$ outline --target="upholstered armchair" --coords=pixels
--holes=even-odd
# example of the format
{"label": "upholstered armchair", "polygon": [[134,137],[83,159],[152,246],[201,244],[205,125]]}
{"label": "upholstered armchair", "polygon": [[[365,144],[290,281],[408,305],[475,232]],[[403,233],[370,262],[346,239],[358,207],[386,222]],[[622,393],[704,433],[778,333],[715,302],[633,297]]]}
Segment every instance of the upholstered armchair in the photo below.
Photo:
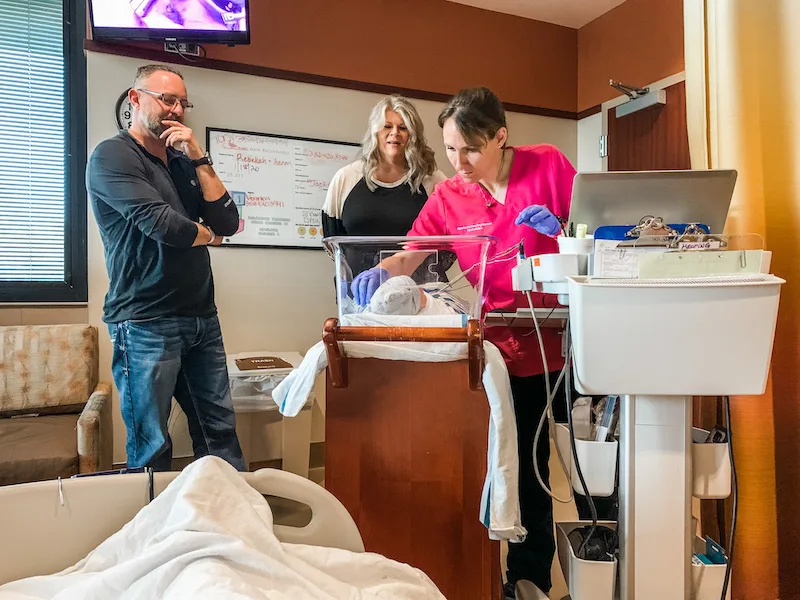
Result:
{"label": "upholstered armchair", "polygon": [[0,326],[0,485],[44,480],[109,469],[112,465],[112,437],[111,386],[106,383],[98,383],[98,347],[97,328],[88,325]]}

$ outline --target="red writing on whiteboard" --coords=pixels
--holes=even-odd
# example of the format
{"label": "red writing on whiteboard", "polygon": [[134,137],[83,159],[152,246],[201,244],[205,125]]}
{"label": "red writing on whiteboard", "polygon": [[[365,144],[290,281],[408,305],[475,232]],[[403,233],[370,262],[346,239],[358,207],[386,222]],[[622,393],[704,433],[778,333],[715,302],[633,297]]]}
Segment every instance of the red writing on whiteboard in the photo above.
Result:
{"label": "red writing on whiteboard", "polygon": [[291,164],[290,162],[285,160],[275,159],[273,162],[274,165],[279,167],[286,166],[290,166]]}
{"label": "red writing on whiteboard", "polygon": [[260,167],[254,164],[249,163],[245,162],[236,162],[236,172],[258,172],[260,169]]}
{"label": "red writing on whiteboard", "polygon": [[256,206],[265,207],[284,208],[285,206],[285,202],[278,200],[274,200],[269,197],[264,197],[248,195],[246,202],[247,206]]}
{"label": "red writing on whiteboard", "polygon": [[239,147],[233,137],[233,136],[226,134],[218,134],[216,137],[216,142],[223,146],[223,148],[232,149],[239,149]]}
{"label": "red writing on whiteboard", "polygon": [[266,164],[267,160],[263,158],[239,153],[236,156],[237,163],[238,162],[252,164]]}
{"label": "red writing on whiteboard", "polygon": [[230,133],[216,133],[212,139],[217,143],[228,149],[242,149],[262,146],[268,146],[289,147],[289,140],[266,136]]}
{"label": "red writing on whiteboard", "polygon": [[329,185],[327,181],[312,179],[306,179],[303,183],[308,186],[317,189],[327,189]]}
{"label": "red writing on whiteboard", "polygon": [[319,151],[307,150],[306,155],[312,158],[330,160],[343,161],[347,161],[351,159],[343,154],[332,152],[325,152]]}

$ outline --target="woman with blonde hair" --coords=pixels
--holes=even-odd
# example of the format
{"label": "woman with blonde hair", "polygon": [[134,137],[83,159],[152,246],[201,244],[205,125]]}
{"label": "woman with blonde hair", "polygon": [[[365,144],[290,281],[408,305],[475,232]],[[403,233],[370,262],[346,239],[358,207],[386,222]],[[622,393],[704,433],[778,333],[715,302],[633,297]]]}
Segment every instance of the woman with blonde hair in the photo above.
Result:
{"label": "woman with blonde hair", "polygon": [[425,140],[423,124],[414,106],[405,98],[392,95],[381,100],[372,109],[363,141],[360,159],[338,171],[331,181],[322,214],[324,236],[405,236],[436,185],[447,178],[437,169],[434,153]]}

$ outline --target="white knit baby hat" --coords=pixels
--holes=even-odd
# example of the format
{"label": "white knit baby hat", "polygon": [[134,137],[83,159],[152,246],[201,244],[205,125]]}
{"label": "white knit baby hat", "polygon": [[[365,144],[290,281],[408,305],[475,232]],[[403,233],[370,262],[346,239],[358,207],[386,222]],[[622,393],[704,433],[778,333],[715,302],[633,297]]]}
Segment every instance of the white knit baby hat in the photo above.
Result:
{"label": "white knit baby hat", "polygon": [[415,281],[410,276],[396,276],[388,279],[376,290],[369,304],[368,310],[376,314],[395,315],[416,315],[420,310],[420,290]]}

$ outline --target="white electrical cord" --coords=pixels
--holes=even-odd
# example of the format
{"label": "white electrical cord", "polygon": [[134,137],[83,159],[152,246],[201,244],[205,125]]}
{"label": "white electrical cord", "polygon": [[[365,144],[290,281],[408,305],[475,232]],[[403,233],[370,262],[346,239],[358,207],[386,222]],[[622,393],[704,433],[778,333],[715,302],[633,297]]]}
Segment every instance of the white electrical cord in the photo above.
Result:
{"label": "white electrical cord", "polygon": [[[559,386],[564,379],[566,368],[566,364],[564,369],[562,369],[553,387],[553,391],[547,403],[545,411],[539,421],[533,442],[534,458],[546,417],[550,423],[550,439],[553,439],[560,465],[569,483],[572,474],[566,464],[559,445],[555,436],[555,422],[552,410],[552,405]],[[534,471],[540,485],[552,499],[560,503],[566,504],[571,502],[574,498],[574,493],[571,482],[569,486],[569,496],[565,499],[556,497],[552,491],[543,482],[539,469],[538,461],[534,460]]]}
{"label": "white electrical cord", "polygon": [[[516,244],[503,251],[495,254],[491,259],[487,259],[485,265],[486,266],[497,263],[505,262],[509,260],[514,260],[517,258],[516,253],[519,249],[519,244]],[[467,269],[462,271],[462,273],[444,286],[443,290],[448,291],[452,288],[454,284],[467,277],[470,272],[477,267],[483,264],[483,261],[478,261]]]}
{"label": "white electrical cord", "polygon": [[[535,314],[535,309],[530,291],[526,291],[525,295],[528,301],[540,349],[544,371],[544,375],[547,398],[546,406],[538,425],[534,438],[533,447],[533,466],[537,480],[544,491],[554,500],[560,503],[566,504],[572,501],[574,497],[571,481],[571,473],[565,462],[556,439],[556,425],[552,410],[552,403],[561,381],[564,377],[570,361],[566,361],[553,389],[551,389],[547,358],[540,326]],[[540,472],[536,455],[540,436],[543,428],[545,419],[549,419],[549,437],[553,441],[561,467],[566,476],[569,483],[569,495],[566,499],[558,498],[544,482]],[[568,405],[567,410],[572,409]]]}

